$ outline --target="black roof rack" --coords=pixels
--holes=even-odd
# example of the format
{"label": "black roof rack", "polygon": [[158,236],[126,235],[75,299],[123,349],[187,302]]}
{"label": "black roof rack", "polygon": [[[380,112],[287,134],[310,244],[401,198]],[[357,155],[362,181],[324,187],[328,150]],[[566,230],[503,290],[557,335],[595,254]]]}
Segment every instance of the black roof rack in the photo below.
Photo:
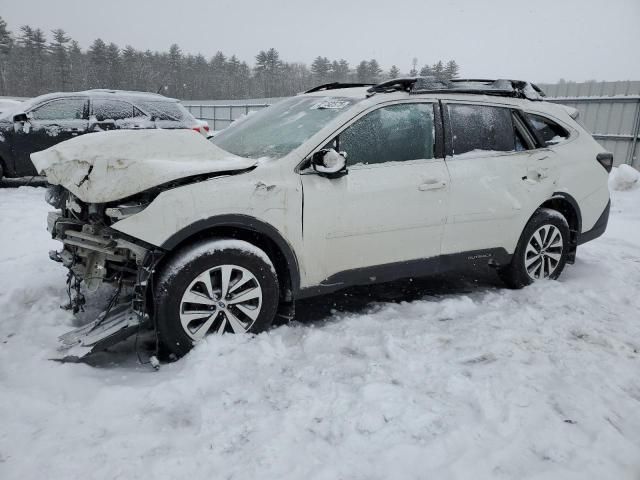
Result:
{"label": "black roof rack", "polygon": [[491,80],[485,79],[464,79],[444,80],[433,77],[409,77],[389,80],[376,85],[367,90],[370,96],[379,93],[386,93],[396,91],[405,91],[411,94],[428,93],[457,93],[491,95],[512,97],[539,101],[545,96],[544,92],[536,85],[525,81],[504,79]]}
{"label": "black roof rack", "polygon": [[334,82],[330,83],[324,84],[311,88],[303,93],[311,93],[319,91],[338,89],[346,88],[367,87],[376,85],[372,83],[347,83]]}

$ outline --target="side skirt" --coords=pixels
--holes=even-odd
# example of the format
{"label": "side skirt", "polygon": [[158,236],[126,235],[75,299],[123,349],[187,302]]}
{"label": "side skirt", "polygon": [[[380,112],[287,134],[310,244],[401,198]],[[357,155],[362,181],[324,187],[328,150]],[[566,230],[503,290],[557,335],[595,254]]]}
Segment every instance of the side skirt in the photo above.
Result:
{"label": "side skirt", "polygon": [[436,257],[399,262],[344,271],[332,275],[318,285],[301,289],[295,297],[301,299],[326,294],[354,286],[371,285],[407,278],[428,276],[459,269],[470,271],[476,271],[508,264],[511,260],[511,255],[503,248],[494,248],[443,255]]}

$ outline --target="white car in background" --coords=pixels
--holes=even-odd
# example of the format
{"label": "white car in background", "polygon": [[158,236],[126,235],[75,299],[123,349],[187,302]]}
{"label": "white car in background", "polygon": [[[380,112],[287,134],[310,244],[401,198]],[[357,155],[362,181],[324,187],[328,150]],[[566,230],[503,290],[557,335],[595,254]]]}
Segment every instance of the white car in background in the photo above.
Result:
{"label": "white car in background", "polygon": [[82,137],[33,155],[32,160],[53,186],[48,201],[58,209],[49,215],[49,230],[64,246],[50,257],[69,268],[70,309],[81,309],[86,293],[108,282],[117,288],[104,313],[94,323],[62,337],[68,356],[78,356],[103,348],[146,324],[154,327],[164,351],[181,357],[205,334],[264,332],[278,314],[290,317],[295,300],[347,288],[456,269],[493,268],[510,287],[519,288],[538,280],[558,278],[567,263],[573,263],[578,245],[604,233],[609,211],[608,175],[614,159],[560,106],[545,102],[538,88],[526,82],[506,80],[467,80],[446,82],[421,77],[394,80],[374,86],[328,84],[280,102],[217,134],[209,144],[203,137],[179,131],[111,132]]}

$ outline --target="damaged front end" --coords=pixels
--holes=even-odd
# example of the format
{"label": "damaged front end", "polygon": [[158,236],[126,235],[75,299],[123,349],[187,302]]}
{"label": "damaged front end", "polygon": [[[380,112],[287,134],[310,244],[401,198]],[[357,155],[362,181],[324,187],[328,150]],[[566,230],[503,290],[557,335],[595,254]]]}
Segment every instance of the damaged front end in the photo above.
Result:
{"label": "damaged front end", "polygon": [[48,252],[51,259],[64,265],[68,269],[67,280],[68,303],[62,307],[80,315],[85,311],[86,295],[91,295],[108,286],[109,293],[106,297],[104,308],[93,321],[60,337],[61,344],[60,349],[66,359],[79,359],[93,352],[102,350],[120,341],[134,333],[142,326],[149,323],[150,316],[147,294],[152,273],[163,254],[153,247],[128,238],[111,227],[113,223],[141,211],[149,201],[142,197],[116,205],[84,203],[61,186],[50,186],[47,192],[47,202],[59,210],[48,213],[47,228],[53,238],[62,242],[62,250]]}

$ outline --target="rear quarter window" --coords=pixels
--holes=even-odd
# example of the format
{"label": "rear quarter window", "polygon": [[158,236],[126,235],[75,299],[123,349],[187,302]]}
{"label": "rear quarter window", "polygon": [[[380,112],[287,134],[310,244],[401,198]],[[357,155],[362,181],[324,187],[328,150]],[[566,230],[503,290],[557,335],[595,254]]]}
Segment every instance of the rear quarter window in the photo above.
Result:
{"label": "rear quarter window", "polygon": [[524,113],[527,119],[532,130],[533,130],[539,141],[543,146],[547,146],[556,144],[564,140],[569,137],[569,132],[555,122],[543,116],[530,113]]}
{"label": "rear quarter window", "polygon": [[146,111],[148,115],[156,120],[167,121],[175,121],[187,124],[195,123],[194,118],[184,106],[177,102],[159,101],[139,101],[138,103],[142,109]]}

